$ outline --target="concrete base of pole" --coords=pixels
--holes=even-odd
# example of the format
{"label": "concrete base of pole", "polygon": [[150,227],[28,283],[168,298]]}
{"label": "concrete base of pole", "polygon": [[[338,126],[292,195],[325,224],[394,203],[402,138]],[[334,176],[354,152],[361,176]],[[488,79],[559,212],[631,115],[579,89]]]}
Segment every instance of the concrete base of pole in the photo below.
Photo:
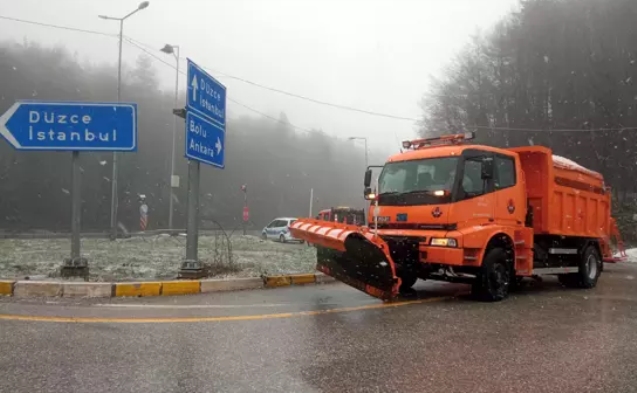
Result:
{"label": "concrete base of pole", "polygon": [[197,279],[206,277],[206,272],[203,265],[201,261],[195,260],[189,260],[187,259],[182,262],[178,275],[178,279]]}
{"label": "concrete base of pole", "polygon": [[89,274],[88,259],[81,257],[76,258],[66,258],[63,263],[60,273],[61,273],[61,277],[83,277],[87,282],[89,278]]}

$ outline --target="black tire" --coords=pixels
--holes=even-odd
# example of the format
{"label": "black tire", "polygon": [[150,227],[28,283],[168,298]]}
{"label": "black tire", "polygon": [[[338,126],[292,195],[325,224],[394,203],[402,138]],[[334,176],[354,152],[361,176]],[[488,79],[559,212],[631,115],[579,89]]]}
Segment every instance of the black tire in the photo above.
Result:
{"label": "black tire", "polygon": [[[524,277],[520,276],[515,276],[515,278],[511,280],[510,279],[510,283],[509,292],[511,292],[518,291],[522,289],[524,285],[523,281]],[[512,277],[513,277],[515,273],[513,270],[511,278]]]}
{"label": "black tire", "polygon": [[267,241],[267,236],[266,234],[262,234],[261,236],[262,240]]}
{"label": "black tire", "polygon": [[282,243],[286,243],[286,240],[284,235],[282,233],[279,238],[279,241]]}
{"label": "black tire", "polygon": [[566,287],[590,289],[595,287],[603,268],[603,262],[597,250],[593,245],[589,245],[583,252],[579,261],[577,273],[560,275],[558,277],[559,282]]}
{"label": "black tire", "polygon": [[402,293],[410,292],[410,291],[415,284],[418,279],[419,278],[415,275],[411,274],[398,274],[401,279],[401,284],[399,288],[399,292]]}
{"label": "black tire", "polygon": [[512,276],[512,262],[509,255],[505,249],[501,248],[494,248],[487,251],[482,263],[480,270],[472,287],[472,294],[478,299],[483,301],[492,302],[500,301],[508,297]]}

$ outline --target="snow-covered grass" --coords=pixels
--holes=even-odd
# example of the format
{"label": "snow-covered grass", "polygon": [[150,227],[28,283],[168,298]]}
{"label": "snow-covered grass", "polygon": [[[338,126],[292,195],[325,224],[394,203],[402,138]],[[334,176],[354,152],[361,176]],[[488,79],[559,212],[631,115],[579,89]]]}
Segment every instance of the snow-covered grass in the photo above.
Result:
{"label": "snow-covered grass", "polygon": [[[112,242],[106,239],[82,239],[82,255],[88,259],[91,281],[121,281],[175,278],[181,262],[185,256],[186,236],[171,237],[165,234],[151,237],[135,237]],[[296,244],[283,244],[262,240],[254,236],[235,235],[230,237],[232,253],[228,252],[228,244],[224,236],[202,236],[199,240],[199,259],[210,265],[217,277],[252,277],[266,274],[270,275],[313,272],[315,265],[315,248]],[[28,276],[32,279],[45,279],[57,277],[63,260],[70,255],[70,239],[2,239],[0,243],[0,278],[23,278]]]}

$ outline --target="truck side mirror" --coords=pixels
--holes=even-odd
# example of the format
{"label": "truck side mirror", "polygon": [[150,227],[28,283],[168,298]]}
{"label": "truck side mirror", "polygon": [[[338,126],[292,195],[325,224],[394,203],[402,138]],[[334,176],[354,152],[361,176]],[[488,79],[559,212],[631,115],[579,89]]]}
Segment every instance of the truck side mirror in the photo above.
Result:
{"label": "truck side mirror", "polygon": [[481,178],[484,180],[489,180],[494,178],[494,162],[493,158],[489,157],[486,157],[482,162],[482,167]]}
{"label": "truck side mirror", "polygon": [[373,195],[372,189],[369,187],[365,187],[364,192],[364,199],[368,200],[372,199],[369,197]]}
{"label": "truck side mirror", "polygon": [[369,188],[371,185],[372,171],[371,169],[367,169],[365,173],[364,180],[364,187]]}

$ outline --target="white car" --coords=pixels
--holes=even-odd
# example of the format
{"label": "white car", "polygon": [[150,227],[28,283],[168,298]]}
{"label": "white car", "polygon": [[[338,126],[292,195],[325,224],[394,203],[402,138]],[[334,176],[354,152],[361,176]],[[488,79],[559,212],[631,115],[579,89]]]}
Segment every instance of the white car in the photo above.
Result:
{"label": "white car", "polygon": [[291,234],[289,230],[290,225],[297,220],[296,218],[286,217],[279,217],[281,218],[276,218],[267,225],[262,231],[261,237],[265,240],[269,239],[279,241],[283,243],[291,241],[302,242],[302,240],[295,239]]}

